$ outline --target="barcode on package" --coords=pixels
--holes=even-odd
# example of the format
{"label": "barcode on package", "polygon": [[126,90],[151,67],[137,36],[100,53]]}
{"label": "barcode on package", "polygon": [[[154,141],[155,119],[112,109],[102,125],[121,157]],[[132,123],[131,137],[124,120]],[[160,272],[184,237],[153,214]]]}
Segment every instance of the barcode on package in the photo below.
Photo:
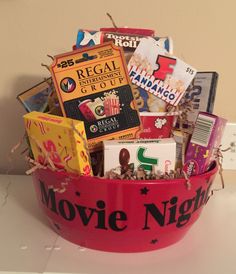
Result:
{"label": "barcode on package", "polygon": [[191,143],[200,145],[207,148],[209,141],[212,131],[214,125],[216,120],[214,117],[204,116],[206,115],[199,114],[198,118],[197,118],[194,131],[191,139]]}

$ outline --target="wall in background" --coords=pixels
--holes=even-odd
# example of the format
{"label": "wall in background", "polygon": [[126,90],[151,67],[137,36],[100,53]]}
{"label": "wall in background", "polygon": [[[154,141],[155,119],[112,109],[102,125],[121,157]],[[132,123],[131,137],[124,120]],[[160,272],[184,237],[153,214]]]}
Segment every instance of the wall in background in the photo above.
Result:
{"label": "wall in background", "polygon": [[157,34],[161,36],[169,35],[173,38],[175,55],[179,57],[200,71],[215,70],[220,74],[218,85],[214,113],[223,116],[232,122],[236,122],[236,95],[234,83],[235,78],[235,57],[236,41],[235,34],[236,18],[235,14],[236,2],[228,0],[222,1],[204,0],[192,1],[188,0],[170,1],[157,0],[135,1],[130,0],[108,1],[104,0],[94,1],[71,0],[65,1],[60,0],[40,1],[20,0],[0,0],[0,7],[0,69],[1,73],[0,80],[0,150],[1,154],[0,161],[0,174],[9,171],[13,173],[23,173],[26,168],[23,160],[16,154],[10,164],[6,158],[11,148],[22,136],[24,132],[22,117],[25,111],[15,98],[17,94],[29,88],[49,75],[46,69],[40,66],[41,62],[50,64],[50,59],[46,58],[46,54],[55,55],[70,50],[75,41],[78,28],[97,29],[102,26],[108,27],[112,24],[106,15],[106,11],[112,15],[118,26],[142,27],[155,29]]}

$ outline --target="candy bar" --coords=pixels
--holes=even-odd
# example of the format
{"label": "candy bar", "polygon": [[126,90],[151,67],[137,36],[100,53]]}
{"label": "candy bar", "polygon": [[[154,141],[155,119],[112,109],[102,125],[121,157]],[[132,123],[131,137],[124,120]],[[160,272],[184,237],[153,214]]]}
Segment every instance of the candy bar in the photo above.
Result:
{"label": "candy bar", "polygon": [[178,58],[169,54],[167,51],[158,45],[157,41],[150,37],[148,38],[143,38],[140,42],[128,64],[129,75],[132,83],[144,89],[148,92],[158,97],[168,103],[175,106],[178,104],[195,75],[196,71],[195,69]]}
{"label": "candy bar", "polygon": [[164,139],[154,139],[140,140],[114,141],[104,141],[104,173],[109,172],[110,170],[118,168],[122,174],[130,169],[137,171],[143,170],[150,173],[153,169],[158,170],[161,172],[169,172],[170,170],[174,170],[175,166],[176,148],[176,144],[173,138],[168,138]]}
{"label": "candy bar", "polygon": [[33,154],[36,161],[42,164],[46,164],[50,159],[57,169],[64,169],[69,172],[78,173],[82,175],[92,175],[92,170],[90,165],[85,142],[86,142],[86,136],[83,122],[53,115],[37,112],[32,112],[24,115],[25,126]]}
{"label": "candy bar", "polygon": [[194,131],[189,144],[187,148],[185,159],[185,163],[183,168],[189,177],[190,176],[200,174],[206,171],[211,163],[215,158],[216,149],[219,147],[225,126],[226,120],[222,118],[216,116],[205,112],[199,112],[196,122]]}
{"label": "candy bar", "polygon": [[63,114],[64,116],[84,121],[90,151],[102,150],[102,140],[113,139],[135,138],[141,128],[139,114],[135,104],[130,81],[124,59],[122,48],[114,46],[111,42],[96,46],[74,51],[61,55],[55,56],[54,62],[51,66],[51,71]]}
{"label": "candy bar", "polygon": [[[136,49],[142,38],[147,37],[147,35],[140,34],[134,33],[135,34],[127,33],[114,32],[108,31],[110,32],[102,31],[97,31],[81,30],[81,29],[78,31],[76,45],[74,49],[84,47],[97,45],[102,43],[111,41],[112,42],[117,46],[123,47],[125,53],[132,53]],[[153,37],[156,41],[157,44],[161,47],[162,47],[170,53],[172,53],[173,49],[173,43],[171,38],[167,37]]]}

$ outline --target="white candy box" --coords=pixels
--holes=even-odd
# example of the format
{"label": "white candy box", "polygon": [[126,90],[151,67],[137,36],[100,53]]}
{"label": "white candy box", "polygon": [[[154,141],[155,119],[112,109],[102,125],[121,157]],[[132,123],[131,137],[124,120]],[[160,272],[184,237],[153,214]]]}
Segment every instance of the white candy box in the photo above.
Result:
{"label": "white candy box", "polygon": [[167,138],[163,139],[145,139],[133,140],[117,141],[113,140],[109,141],[104,141],[104,174],[112,169],[120,168],[124,170],[128,169],[130,164],[134,164],[134,171],[139,167],[143,168],[146,172],[150,172],[154,169],[155,171],[168,172],[171,170],[174,170],[175,166],[176,152],[176,143],[173,138]]}

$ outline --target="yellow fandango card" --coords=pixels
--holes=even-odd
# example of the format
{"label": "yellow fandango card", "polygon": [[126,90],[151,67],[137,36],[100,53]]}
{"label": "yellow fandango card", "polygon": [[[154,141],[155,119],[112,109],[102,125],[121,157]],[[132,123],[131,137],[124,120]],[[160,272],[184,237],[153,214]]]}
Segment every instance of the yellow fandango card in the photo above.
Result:
{"label": "yellow fandango card", "polygon": [[74,120],[69,118],[61,117],[34,111],[25,115],[24,116],[25,127],[29,138],[30,144],[35,160],[42,164],[46,164],[49,158],[56,168],[60,169],[64,169],[69,172],[78,173],[82,175],[92,175],[92,170],[90,165],[89,156],[85,147],[86,137],[83,121]]}
{"label": "yellow fandango card", "polygon": [[54,62],[51,66],[51,71],[54,83],[59,99],[64,116],[84,121],[86,133],[90,151],[95,151],[101,149],[102,140],[113,139],[130,139],[135,138],[140,130],[140,118],[135,104],[130,82],[123,53],[123,49],[114,45],[113,43],[109,42],[100,45],[73,51],[62,55],[55,56]]}

